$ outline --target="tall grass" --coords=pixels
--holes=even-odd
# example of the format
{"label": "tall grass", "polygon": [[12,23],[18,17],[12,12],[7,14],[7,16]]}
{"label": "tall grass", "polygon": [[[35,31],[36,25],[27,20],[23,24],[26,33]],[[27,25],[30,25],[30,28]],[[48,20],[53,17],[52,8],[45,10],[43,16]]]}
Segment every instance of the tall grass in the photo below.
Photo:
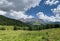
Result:
{"label": "tall grass", "polygon": [[6,31],[8,30],[0,30],[0,41],[60,41],[60,28],[55,28],[57,29],[51,29],[38,31],[30,31],[18,30],[16,31],[10,30]]}

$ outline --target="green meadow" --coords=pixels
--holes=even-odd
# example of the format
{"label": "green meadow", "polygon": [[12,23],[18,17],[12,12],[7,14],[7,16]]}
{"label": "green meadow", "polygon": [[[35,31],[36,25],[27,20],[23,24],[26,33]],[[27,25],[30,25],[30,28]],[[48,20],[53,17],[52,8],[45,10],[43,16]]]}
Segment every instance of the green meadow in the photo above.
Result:
{"label": "green meadow", "polygon": [[15,30],[17,31],[11,30],[0,30],[0,41],[60,41],[60,28],[52,28],[54,29],[49,29],[37,31],[33,31],[21,30]]}

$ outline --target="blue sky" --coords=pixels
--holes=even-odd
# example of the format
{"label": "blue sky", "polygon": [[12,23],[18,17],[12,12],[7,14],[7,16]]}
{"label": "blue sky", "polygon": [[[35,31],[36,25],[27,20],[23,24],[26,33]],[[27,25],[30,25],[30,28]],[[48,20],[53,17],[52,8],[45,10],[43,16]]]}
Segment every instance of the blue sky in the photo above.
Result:
{"label": "blue sky", "polygon": [[[36,18],[37,18],[36,13],[41,12],[45,12],[43,13],[49,16],[54,16],[54,14],[51,10],[52,8],[56,8],[60,3],[60,2],[55,5],[51,5],[50,7],[50,5],[46,5],[44,2],[48,0],[42,0],[39,4],[39,6],[37,6],[26,11],[26,14],[31,15],[32,15]],[[59,1],[60,1],[60,0],[57,0]]]}
{"label": "blue sky", "polygon": [[3,15],[10,18],[17,19],[29,19],[34,18],[41,19],[45,21],[54,22],[60,22],[60,0],[0,0],[0,15]]}

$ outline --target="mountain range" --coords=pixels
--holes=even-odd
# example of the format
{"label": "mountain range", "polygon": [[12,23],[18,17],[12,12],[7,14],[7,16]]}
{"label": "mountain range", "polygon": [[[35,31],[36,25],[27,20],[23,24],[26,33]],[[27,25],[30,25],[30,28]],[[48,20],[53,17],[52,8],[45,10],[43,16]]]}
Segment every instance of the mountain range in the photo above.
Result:
{"label": "mountain range", "polygon": [[0,15],[0,25],[9,25],[13,26],[11,25],[16,26],[29,26],[27,24],[21,21],[9,18],[8,18],[4,16]]}
{"label": "mountain range", "polygon": [[9,18],[5,16],[0,15],[0,25],[15,25],[22,26],[22,25],[26,26],[27,24],[31,25],[35,25],[48,24],[60,24],[60,22],[45,22],[44,20],[40,19],[30,18],[32,19],[22,19],[24,18],[18,19],[19,20]]}
{"label": "mountain range", "polygon": [[32,18],[30,19],[24,19],[23,18],[19,19],[19,20],[25,23],[31,24],[34,25],[39,25],[47,23],[44,21],[44,20]]}

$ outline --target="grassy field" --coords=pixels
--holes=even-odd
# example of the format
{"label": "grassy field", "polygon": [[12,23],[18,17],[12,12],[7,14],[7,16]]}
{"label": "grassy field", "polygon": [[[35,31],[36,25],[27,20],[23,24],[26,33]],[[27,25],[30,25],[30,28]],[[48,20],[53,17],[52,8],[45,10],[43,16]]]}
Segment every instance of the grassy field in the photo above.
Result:
{"label": "grassy field", "polygon": [[51,29],[38,31],[27,31],[19,30],[15,31],[11,30],[2,30],[4,31],[0,30],[0,41],[60,41],[60,28],[55,28],[57,29]]}

